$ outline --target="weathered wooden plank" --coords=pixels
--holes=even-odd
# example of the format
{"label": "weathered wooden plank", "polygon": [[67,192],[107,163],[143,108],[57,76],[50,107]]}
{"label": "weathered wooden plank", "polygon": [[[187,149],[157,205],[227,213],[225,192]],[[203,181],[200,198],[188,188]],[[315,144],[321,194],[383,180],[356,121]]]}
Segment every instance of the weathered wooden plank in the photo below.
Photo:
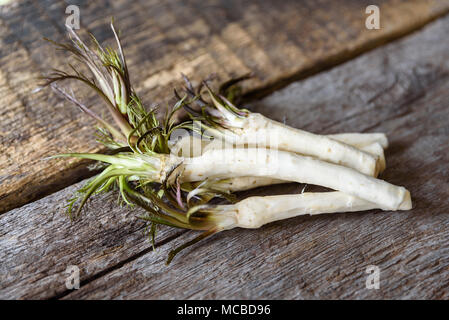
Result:
{"label": "weathered wooden plank", "polygon": [[[215,1],[206,3],[196,0],[180,2],[172,1],[79,1],[82,27],[87,27],[102,41],[112,42],[108,24],[110,16],[115,16],[124,36],[124,44],[135,85],[147,103],[167,98],[173,85],[178,83],[180,71],[198,80],[213,72],[219,72],[223,78],[252,70],[256,77],[245,85],[245,91],[272,89],[288,82],[350,58],[383,42],[414,30],[449,10],[449,0],[388,0],[378,1],[382,17],[382,29],[373,31],[364,28],[365,15],[364,10],[369,1],[292,1]],[[41,161],[45,157],[70,149],[78,151],[98,151],[100,147],[94,141],[91,128],[92,122],[72,107],[48,91],[30,94],[37,84],[36,78],[50,67],[66,64],[66,55],[56,55],[51,47],[39,39],[44,36],[59,40],[63,39],[66,3],[62,1],[13,1],[0,7],[0,103],[3,107],[0,113],[0,213],[19,206],[89,176],[84,164],[76,160],[63,162]],[[101,103],[92,93],[76,86],[75,93],[86,100],[95,110],[101,110]]]}
{"label": "weathered wooden plank", "polygon": [[[222,233],[181,254],[168,268],[162,264],[169,249],[194,235],[181,236],[161,247],[158,252],[144,255],[70,293],[65,298],[264,298],[312,299],[316,298],[349,299],[372,298],[422,298],[449,299],[449,208],[448,204],[449,158],[447,151],[449,137],[447,101],[449,97],[449,57],[448,44],[444,41],[449,31],[449,16],[420,32],[403,40],[381,48],[327,72],[294,84],[254,105],[254,109],[280,119],[284,116],[289,124],[319,132],[330,133],[345,131],[382,131],[388,134],[391,145],[387,152],[388,169],[383,177],[388,181],[405,186],[411,191],[415,209],[404,212],[388,212],[374,211],[362,213],[300,217],[270,224],[257,230],[234,230]],[[380,290],[368,290],[365,286],[367,276],[366,269],[370,264],[380,267]]]}
{"label": "weathered wooden plank", "polygon": [[[78,183],[42,199],[6,213],[1,217],[0,238],[0,299],[47,298],[63,294],[67,289],[65,283],[70,273],[65,273],[68,267],[74,265],[79,268],[81,282],[100,276],[104,272],[140,255],[152,250],[152,245],[145,233],[145,223],[135,217],[142,213],[142,209],[122,207],[117,204],[118,194],[112,193],[96,196],[88,205],[88,209],[79,220],[71,222],[65,213],[67,201],[82,183]],[[156,248],[161,244],[178,235],[181,231],[160,227],[157,236]]]}

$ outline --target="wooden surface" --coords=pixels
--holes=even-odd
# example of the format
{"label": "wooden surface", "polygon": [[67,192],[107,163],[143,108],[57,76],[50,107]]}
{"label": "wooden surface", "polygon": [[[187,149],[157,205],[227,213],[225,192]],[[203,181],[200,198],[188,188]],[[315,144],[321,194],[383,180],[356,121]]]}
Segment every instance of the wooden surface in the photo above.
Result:
{"label": "wooden surface", "polygon": [[[295,83],[251,104],[252,109],[293,126],[324,134],[355,131],[368,132],[385,132],[390,138],[390,148],[386,152],[387,170],[381,177],[392,183],[405,186],[411,191],[415,208],[406,212],[386,212],[380,211],[295,218],[270,224],[256,230],[241,229],[224,232],[181,253],[168,268],[164,263],[167,254],[174,246],[194,237],[196,233],[164,228],[159,231],[155,253],[143,233],[143,224],[134,218],[140,211],[117,207],[117,194],[98,195],[91,203],[80,221],[71,223],[64,214],[63,203],[79,186],[75,184],[39,200],[0,215],[0,298],[90,298],[231,298],[339,299],[390,298],[394,299],[449,298],[449,188],[448,122],[449,116],[449,15],[439,19],[417,32],[351,60],[342,65]],[[65,288],[67,265],[76,265],[80,268],[81,288],[74,291]],[[369,264],[380,267],[380,290],[365,289],[366,268]],[[282,187],[254,190],[255,194],[273,192],[300,192],[302,186],[291,184]]]}
{"label": "wooden surface", "polygon": [[[243,1],[237,0],[207,1],[124,1],[101,1],[79,1],[82,28],[89,28],[100,40],[111,43],[112,37],[108,24],[111,16],[115,16],[118,25],[123,32],[124,45],[135,87],[149,105],[153,100],[162,101],[171,95],[173,85],[179,82],[181,71],[198,80],[214,72],[220,73],[222,79],[252,71],[256,77],[245,84],[245,90],[254,97],[266,94],[296,79],[300,79],[352,58],[359,54],[417,29],[448,12],[449,0],[383,0],[375,2],[380,6],[383,27],[379,30],[367,30],[364,26],[366,16],[364,8],[372,2],[363,0],[353,1],[308,0],[298,1]],[[62,161],[42,160],[47,157],[67,150],[84,151],[99,151],[91,130],[92,122],[75,108],[46,90],[31,94],[38,84],[37,78],[52,67],[62,67],[67,61],[67,56],[55,53],[51,45],[42,40],[43,35],[58,41],[64,39],[65,9],[67,5],[64,1],[13,1],[0,7],[0,118],[0,212],[4,212],[56,191],[92,175],[86,168],[86,163],[78,160]],[[90,91],[75,85],[75,93],[96,110],[102,110],[101,102]]]}

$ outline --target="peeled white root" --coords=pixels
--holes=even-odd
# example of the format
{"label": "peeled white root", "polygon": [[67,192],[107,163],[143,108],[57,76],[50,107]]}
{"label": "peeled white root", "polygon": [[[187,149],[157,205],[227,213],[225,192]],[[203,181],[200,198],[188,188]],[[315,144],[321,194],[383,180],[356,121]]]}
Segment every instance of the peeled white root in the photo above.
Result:
{"label": "peeled white root", "polygon": [[289,183],[288,181],[266,177],[254,177],[245,176],[241,177],[235,177],[227,179],[222,181],[218,181],[214,185],[215,189],[226,191],[224,190],[228,190],[231,192],[243,191],[259,187],[278,184]]}
{"label": "peeled white root", "polygon": [[[384,133],[342,133],[338,134],[325,135],[325,136],[339,141],[360,149],[363,151],[365,147],[377,143],[379,143],[384,150],[388,147],[388,139]],[[181,151],[184,156],[188,157],[188,156],[192,157],[199,156],[202,152],[210,143],[209,141],[203,140],[197,136],[186,135],[177,141],[172,148],[173,153],[176,154]],[[192,148],[196,144],[201,146],[201,148]],[[382,154],[375,154],[379,156]],[[199,144],[200,141],[203,144]]]}
{"label": "peeled white root", "polygon": [[314,158],[277,150],[248,148],[250,149],[234,149],[230,152],[219,150],[211,150],[196,158],[184,159],[184,170],[181,178],[182,182],[200,181],[209,178],[219,177],[223,179],[234,177],[261,176],[276,179],[324,186],[377,204],[379,208],[392,210],[403,209],[411,209],[411,203],[410,194],[405,188],[393,185],[385,181],[365,175],[353,169],[319,160]]}
{"label": "peeled white root", "polygon": [[[383,146],[387,146],[388,142],[385,134],[381,133],[344,133],[346,134],[329,135],[326,137],[331,137],[336,140],[342,139],[343,142],[371,155],[376,158],[378,171],[381,172],[386,168]],[[231,144],[221,141],[216,142],[215,140],[211,142],[200,138],[201,137],[188,135],[183,137],[174,144],[171,150],[173,154],[185,157],[196,157],[211,149],[219,149],[234,148]],[[303,154],[307,156],[309,154]]]}
{"label": "peeled white root", "polygon": [[384,133],[342,133],[340,134],[335,134],[327,135],[327,137],[349,144],[358,148],[360,148],[377,142],[381,145],[384,150],[388,147],[388,139]]}
{"label": "peeled white root", "polygon": [[379,173],[383,172],[386,168],[386,162],[384,153],[384,149],[380,143],[378,142],[373,142],[372,144],[360,146],[360,149],[377,157],[378,167]]}
{"label": "peeled white root", "polygon": [[315,134],[288,126],[270,119],[258,113],[251,113],[245,118],[240,120],[239,127],[242,129],[233,129],[232,134],[224,133],[224,138],[228,143],[239,146],[246,146],[274,148],[282,150],[315,157],[322,160],[352,168],[367,175],[376,176],[378,171],[376,158],[371,155],[352,146],[329,137]]}
{"label": "peeled white root", "polygon": [[[236,177],[228,179],[224,181],[220,181],[217,185],[218,188],[224,190],[228,190],[232,192],[243,191],[259,187],[277,184],[287,183],[291,182],[283,180],[264,177],[252,177],[246,176],[244,177]],[[386,166],[385,158],[383,155],[383,150],[380,144],[376,142],[370,145],[363,147],[364,151],[374,154],[382,154],[379,157],[379,168],[381,172],[385,170]]]}
{"label": "peeled white root", "polygon": [[378,209],[379,207],[375,204],[341,192],[337,191],[333,192],[305,193],[299,194],[259,197],[261,196],[250,197],[232,205],[222,205],[217,207],[217,214],[228,216],[230,218],[225,220],[226,229],[237,227],[246,228],[258,228],[265,224],[275,221],[289,218],[301,215],[311,215],[342,212],[351,212]]}
{"label": "peeled white root", "polygon": [[[378,167],[380,172],[384,171],[386,166],[383,148],[380,143],[386,142],[380,138],[386,136],[381,133],[367,134],[342,134],[348,143],[358,143],[362,147],[357,147],[364,151],[370,153],[378,159]],[[286,183],[290,182],[288,181],[266,177],[252,177],[247,176],[243,177],[233,177],[217,183],[215,187],[224,190],[228,190],[232,192],[241,191],[269,185]],[[181,154],[185,156],[199,156],[206,151],[210,150],[223,148],[223,146],[202,139],[196,136],[192,136],[188,135],[181,138],[172,149],[174,154]],[[233,147],[225,143],[224,148],[232,148]],[[373,142],[370,144],[364,143],[363,141],[368,141]],[[354,141],[350,141],[352,136],[354,136]]]}

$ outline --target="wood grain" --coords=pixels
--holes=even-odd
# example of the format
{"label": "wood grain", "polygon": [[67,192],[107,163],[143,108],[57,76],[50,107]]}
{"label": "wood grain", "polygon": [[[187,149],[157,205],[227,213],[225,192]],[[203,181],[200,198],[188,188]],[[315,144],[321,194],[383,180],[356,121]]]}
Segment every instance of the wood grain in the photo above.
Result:
{"label": "wood grain", "polygon": [[[294,1],[210,1],[206,4],[200,0],[178,1],[100,1],[77,1],[81,15],[81,26],[90,30],[102,41],[111,44],[112,36],[108,26],[109,18],[114,16],[123,33],[124,45],[135,86],[147,104],[166,100],[171,93],[172,86],[178,84],[180,71],[198,80],[216,71],[224,78],[253,71],[256,78],[246,83],[245,92],[253,92],[255,96],[271,91],[293,80],[307,76],[351,58],[380,44],[415,30],[449,11],[449,0],[387,0],[377,1],[382,13],[382,29],[368,31],[364,26],[366,15],[364,11],[370,1],[318,1],[314,0]],[[2,107],[0,114],[0,213],[25,204],[78,181],[90,175],[85,162],[74,160],[62,162],[44,161],[46,157],[69,150],[88,152],[101,150],[93,136],[92,121],[47,90],[32,94],[32,90],[39,84],[36,78],[51,67],[60,67],[67,63],[66,55],[56,54],[50,44],[40,40],[44,36],[57,40],[64,39],[65,8],[67,4],[62,1],[30,1],[13,1],[0,7],[0,101]],[[75,93],[96,111],[102,110],[101,102],[86,89],[74,86]]]}
{"label": "wood grain", "polygon": [[[203,298],[280,298],[297,299],[428,298],[449,299],[449,220],[448,191],[449,173],[447,147],[449,140],[448,116],[449,80],[449,51],[445,39],[449,31],[449,17],[445,17],[419,32],[402,40],[375,50],[329,71],[296,83],[252,105],[252,109],[294,126],[320,133],[331,133],[357,131],[388,133],[391,147],[387,150],[387,169],[383,178],[390,182],[407,187],[412,193],[414,209],[407,212],[372,212],[302,217],[270,224],[256,230],[241,229],[224,232],[181,253],[168,268],[164,264],[168,251],[196,235],[193,231],[180,236],[172,231],[161,231],[157,252],[149,252],[150,245],[142,235],[142,226],[115,204],[111,195],[95,198],[81,221],[70,224],[62,214],[62,199],[77,189],[75,185],[36,202],[11,211],[0,217],[1,297],[8,298]],[[71,292],[64,290],[65,268],[68,264],[81,266],[82,289]],[[381,270],[379,291],[365,289],[366,269],[368,265],[377,265]],[[252,193],[298,192],[302,189],[294,183],[281,188],[259,189]]]}
{"label": "wood grain", "polygon": [[[71,222],[66,213],[65,207],[66,202],[82,183],[78,183],[26,206],[6,213],[1,217],[0,240],[0,299],[28,299],[47,298],[63,294],[67,289],[65,283],[70,273],[65,273],[68,267],[74,265],[79,268],[81,283],[92,280],[129,259],[133,259],[154,249],[145,232],[145,223],[135,217],[144,213],[140,208],[120,207],[117,202],[118,194],[114,193],[105,194],[95,197],[88,205],[88,209],[79,220]],[[156,251],[158,246],[178,235],[181,231],[161,226],[157,234]]]}

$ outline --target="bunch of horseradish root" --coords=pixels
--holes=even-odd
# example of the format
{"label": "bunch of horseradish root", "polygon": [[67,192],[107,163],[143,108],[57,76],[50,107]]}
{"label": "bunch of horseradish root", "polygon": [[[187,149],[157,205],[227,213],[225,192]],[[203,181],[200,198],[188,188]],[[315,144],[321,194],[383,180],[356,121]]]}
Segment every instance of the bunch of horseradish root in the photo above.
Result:
{"label": "bunch of horseradish root", "polygon": [[[122,201],[130,206],[137,205],[145,209],[145,214],[138,217],[148,222],[148,229],[154,240],[157,225],[161,224],[173,227],[204,231],[195,239],[171,251],[167,263],[182,249],[218,232],[236,227],[257,228],[267,223],[296,216],[377,209],[392,210],[407,210],[412,208],[410,194],[405,188],[393,185],[376,177],[385,169],[384,149],[388,144],[386,136],[381,133],[346,133],[330,135],[319,135],[293,128],[244,109],[240,109],[233,104],[237,79],[225,82],[216,93],[209,87],[208,80],[195,87],[184,75],[185,85],[181,93],[175,90],[173,106],[161,117],[158,107],[146,110],[131,84],[127,65],[118,34],[110,24],[117,43],[117,50],[102,47],[92,35],[89,47],[72,29],[68,28],[70,42],[63,44],[52,42],[59,48],[69,52],[91,72],[90,78],[71,65],[71,72],[56,70],[45,78],[47,84],[98,122],[98,140],[111,150],[106,153],[74,153],[60,154],[55,157],[76,157],[98,161],[103,170],[78,191],[68,204],[68,211],[71,217],[77,217],[90,196],[115,188],[119,190]],[[336,191],[252,197],[237,202],[233,192],[284,182],[296,182],[323,186]],[[75,98],[72,92],[58,85],[62,81],[73,79],[95,90],[103,100],[115,123],[109,122]],[[188,120],[179,122],[174,115],[182,109]]]}

